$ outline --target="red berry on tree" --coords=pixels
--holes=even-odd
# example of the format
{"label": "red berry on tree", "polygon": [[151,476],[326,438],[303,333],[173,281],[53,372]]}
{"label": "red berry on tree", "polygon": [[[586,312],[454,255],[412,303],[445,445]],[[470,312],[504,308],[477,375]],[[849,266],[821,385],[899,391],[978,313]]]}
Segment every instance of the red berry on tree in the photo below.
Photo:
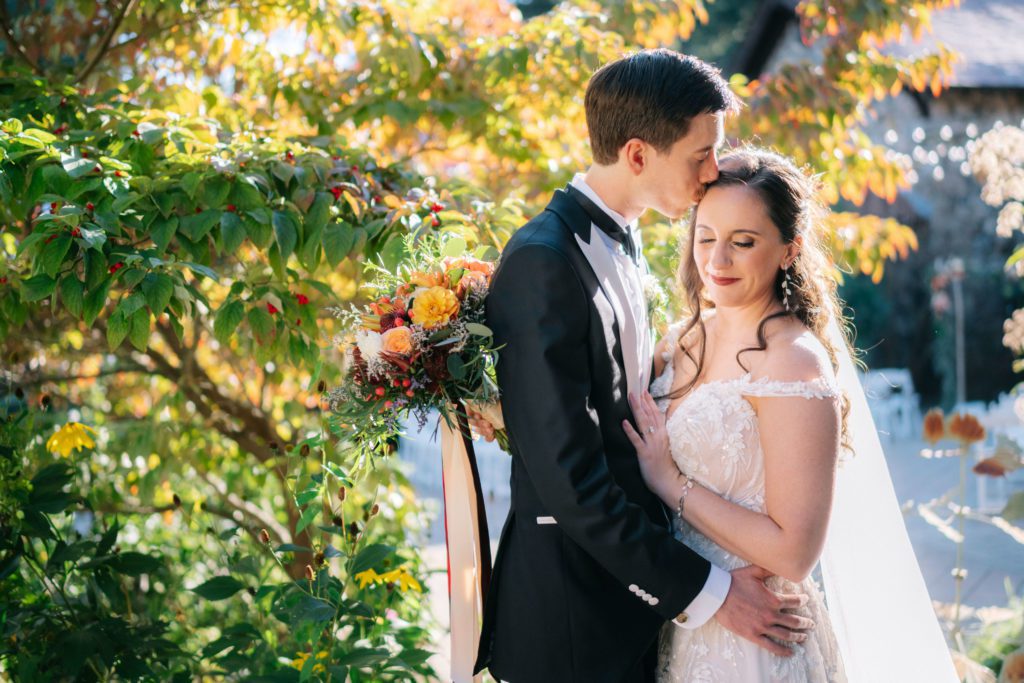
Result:
{"label": "red berry on tree", "polygon": [[268,302],[267,301],[266,307],[268,312],[273,315],[279,313],[279,309],[275,307],[272,303]]}
{"label": "red berry on tree", "polygon": [[359,166],[354,165],[351,167],[351,171],[354,172],[358,172],[359,170]]}
{"label": "red berry on tree", "polygon": [[95,205],[91,202],[86,203],[86,209],[91,212],[95,209]]}
{"label": "red berry on tree", "polygon": [[202,211],[201,207],[197,207],[199,206],[195,207],[195,213],[198,214],[202,212]]}
{"label": "red berry on tree", "polygon": [[334,188],[330,188],[330,191],[334,197],[336,201],[341,198],[340,197],[343,191],[338,187],[332,187]]}
{"label": "red berry on tree", "polygon": [[226,208],[227,212],[235,212],[237,207],[233,204],[228,204]]}
{"label": "red berry on tree", "polygon": [[441,222],[439,218],[435,215],[432,219],[431,224],[434,228],[440,226]]}
{"label": "red berry on tree", "polygon": [[441,212],[444,208],[444,206],[438,203],[433,203],[431,207],[430,208],[431,212],[436,213]]}
{"label": "red berry on tree", "polygon": [[115,274],[124,267],[124,263],[119,261],[112,265],[108,269],[111,274]]}
{"label": "red berry on tree", "polygon": [[8,280],[9,279],[5,276],[0,276],[0,285],[2,285],[7,284]]}
{"label": "red berry on tree", "polygon": [[309,304],[310,300],[305,294],[301,293],[296,293],[295,296],[296,300],[299,305],[305,305]]}
{"label": "red berry on tree", "polygon": [[99,164],[95,165],[93,170],[98,173],[102,171],[102,168]]}
{"label": "red berry on tree", "polygon": [[71,231],[71,235],[76,238],[81,236],[81,234],[80,229],[76,227]]}
{"label": "red berry on tree", "polygon": [[116,178],[117,177],[122,177],[123,175],[123,174],[120,170],[116,170],[114,174]]}
{"label": "red berry on tree", "polygon": [[89,156],[88,152],[84,151],[81,152],[81,157],[84,158],[89,158]]}

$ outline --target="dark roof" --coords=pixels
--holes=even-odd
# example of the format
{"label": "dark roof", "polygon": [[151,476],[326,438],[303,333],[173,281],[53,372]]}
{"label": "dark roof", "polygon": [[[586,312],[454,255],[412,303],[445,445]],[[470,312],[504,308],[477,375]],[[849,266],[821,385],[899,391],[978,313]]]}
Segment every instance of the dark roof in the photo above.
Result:
{"label": "dark roof", "polygon": [[[961,0],[961,6],[932,12],[932,32],[925,32],[916,44],[908,34],[901,42],[888,45],[886,51],[897,56],[908,57],[934,51],[939,43],[961,54],[961,59],[954,67],[952,86],[966,88],[1024,88],[1024,3],[1020,0]],[[761,73],[783,36],[788,23],[795,20],[795,2],[788,0],[763,0],[753,21],[749,35],[732,65],[732,71],[755,77]]]}

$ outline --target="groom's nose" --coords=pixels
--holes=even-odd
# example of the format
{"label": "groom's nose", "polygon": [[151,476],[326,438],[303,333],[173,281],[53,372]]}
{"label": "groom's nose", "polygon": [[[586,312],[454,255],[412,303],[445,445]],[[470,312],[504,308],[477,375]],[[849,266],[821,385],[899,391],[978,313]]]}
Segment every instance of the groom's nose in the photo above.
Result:
{"label": "groom's nose", "polygon": [[712,152],[700,166],[699,177],[699,181],[703,184],[707,184],[717,180],[719,173],[717,154]]}

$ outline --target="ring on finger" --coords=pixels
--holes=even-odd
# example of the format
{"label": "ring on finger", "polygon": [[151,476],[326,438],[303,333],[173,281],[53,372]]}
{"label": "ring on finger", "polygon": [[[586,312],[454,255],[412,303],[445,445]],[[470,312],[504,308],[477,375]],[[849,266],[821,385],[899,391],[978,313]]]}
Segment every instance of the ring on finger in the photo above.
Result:
{"label": "ring on finger", "polygon": [[646,430],[648,434],[653,434],[656,430],[654,426],[650,426]]}

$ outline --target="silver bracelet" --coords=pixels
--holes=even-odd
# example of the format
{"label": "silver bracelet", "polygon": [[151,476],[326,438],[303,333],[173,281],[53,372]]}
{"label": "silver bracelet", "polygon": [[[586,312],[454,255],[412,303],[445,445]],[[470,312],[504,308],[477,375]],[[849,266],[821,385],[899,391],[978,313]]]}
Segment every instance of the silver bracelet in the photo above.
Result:
{"label": "silver bracelet", "polygon": [[681,474],[684,480],[683,488],[677,501],[676,511],[679,522],[682,523],[684,519],[683,515],[684,513],[685,498],[694,485],[693,480],[688,476],[684,474]]}

